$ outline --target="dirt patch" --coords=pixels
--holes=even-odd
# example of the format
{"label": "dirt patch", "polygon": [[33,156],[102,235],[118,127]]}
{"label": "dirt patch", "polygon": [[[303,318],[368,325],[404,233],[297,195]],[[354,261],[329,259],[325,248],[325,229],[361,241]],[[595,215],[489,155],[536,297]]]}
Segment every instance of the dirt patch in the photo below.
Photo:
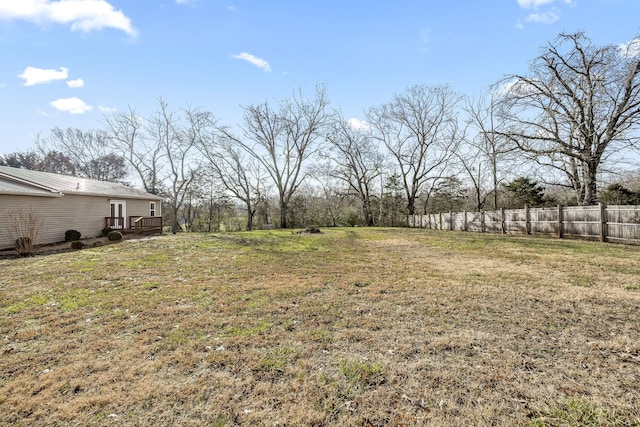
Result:
{"label": "dirt patch", "polygon": [[309,226],[304,229],[297,232],[297,234],[322,234],[322,232],[319,227],[313,226]]}

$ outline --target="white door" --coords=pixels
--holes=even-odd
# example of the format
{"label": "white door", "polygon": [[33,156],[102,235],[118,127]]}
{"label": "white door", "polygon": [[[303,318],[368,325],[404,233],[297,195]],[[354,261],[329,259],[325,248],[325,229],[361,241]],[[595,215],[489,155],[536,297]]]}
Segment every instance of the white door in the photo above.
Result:
{"label": "white door", "polygon": [[124,229],[126,226],[126,205],[124,201],[110,201],[110,215],[112,218],[112,227],[118,229]]}

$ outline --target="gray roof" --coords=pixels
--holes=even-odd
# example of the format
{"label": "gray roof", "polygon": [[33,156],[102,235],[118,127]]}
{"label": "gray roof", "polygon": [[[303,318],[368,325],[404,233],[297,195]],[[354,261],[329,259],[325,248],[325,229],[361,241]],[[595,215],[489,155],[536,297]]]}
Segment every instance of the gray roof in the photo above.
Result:
{"label": "gray roof", "polygon": [[30,170],[0,166],[0,194],[6,194],[56,197],[60,197],[66,194],[101,196],[119,198],[160,200],[163,198],[122,184],[88,179]]}

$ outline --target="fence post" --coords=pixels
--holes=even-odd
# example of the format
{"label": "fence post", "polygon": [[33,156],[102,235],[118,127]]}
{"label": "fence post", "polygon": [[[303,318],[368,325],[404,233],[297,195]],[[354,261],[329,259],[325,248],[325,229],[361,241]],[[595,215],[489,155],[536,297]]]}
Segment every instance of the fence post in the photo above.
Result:
{"label": "fence post", "polygon": [[481,232],[485,232],[485,215],[484,210],[481,210],[480,212]]}
{"label": "fence post", "polygon": [[449,223],[450,221],[449,227],[450,231],[453,231],[454,229],[453,213],[450,209],[449,214]]}
{"label": "fence post", "polygon": [[525,233],[526,235],[530,235],[531,234],[530,227],[530,217],[529,206],[525,204],[524,208],[525,222]]}
{"label": "fence post", "polygon": [[557,223],[558,233],[558,238],[561,239],[563,238],[563,214],[562,205],[558,205],[557,208],[557,217],[558,225]]}
{"label": "fence post", "polygon": [[606,205],[602,203],[599,203],[600,221],[600,238],[601,242],[606,242],[607,240],[607,218]]}
{"label": "fence post", "polygon": [[443,225],[442,212],[439,212],[439,229],[441,230],[443,229]]}
{"label": "fence post", "polygon": [[468,222],[467,212],[466,208],[464,211],[464,231],[468,231],[467,220]]}
{"label": "fence post", "polygon": [[502,234],[506,234],[506,230],[505,215],[505,209],[503,208],[501,208],[501,224]]}

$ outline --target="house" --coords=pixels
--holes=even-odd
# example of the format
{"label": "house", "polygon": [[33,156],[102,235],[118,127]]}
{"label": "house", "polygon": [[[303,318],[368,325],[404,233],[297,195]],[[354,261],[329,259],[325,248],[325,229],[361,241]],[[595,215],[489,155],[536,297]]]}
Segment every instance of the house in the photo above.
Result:
{"label": "house", "polygon": [[29,225],[24,223],[30,221],[25,213],[33,213],[42,226],[34,244],[45,244],[65,241],[65,231],[73,229],[79,231],[83,238],[100,236],[103,228],[108,227],[126,232],[162,232],[161,197],[117,183],[93,180],[50,173],[0,166],[0,249],[12,248],[17,235],[24,232],[16,229],[16,221],[20,222],[18,229]]}

